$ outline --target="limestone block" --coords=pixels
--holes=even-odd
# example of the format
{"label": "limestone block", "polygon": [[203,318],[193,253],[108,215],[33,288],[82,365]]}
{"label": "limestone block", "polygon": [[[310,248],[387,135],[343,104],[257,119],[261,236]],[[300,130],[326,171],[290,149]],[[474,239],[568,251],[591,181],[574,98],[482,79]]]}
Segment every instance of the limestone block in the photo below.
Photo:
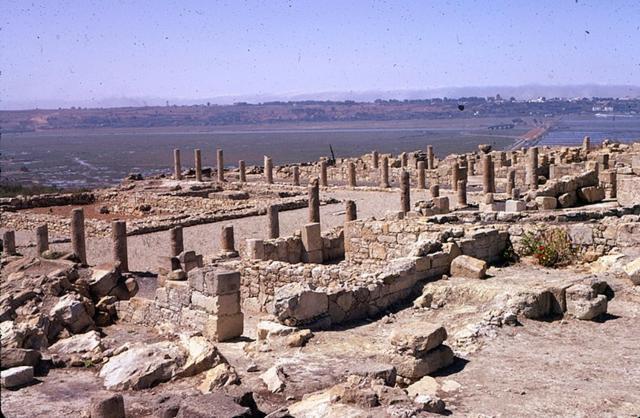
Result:
{"label": "limestone block", "polygon": [[240,291],[241,281],[241,277],[240,272],[228,270],[215,270],[207,272],[204,276],[205,293],[209,295],[220,295],[236,293]]}
{"label": "limestone block", "polygon": [[167,291],[168,299],[168,305],[173,307],[182,306],[188,306],[191,301],[191,291],[188,282],[180,281],[168,281],[164,284]]}
{"label": "limestone block", "polygon": [[597,186],[590,186],[588,187],[584,187],[578,190],[578,195],[579,199],[585,202],[590,203],[595,203],[601,201],[605,198],[605,191],[603,187]]}
{"label": "limestone block", "polygon": [[302,241],[304,249],[309,252],[320,250],[321,251],[323,247],[323,243],[321,233],[321,227],[319,223],[310,223],[303,226],[302,231]]}
{"label": "limestone block", "polygon": [[581,320],[591,320],[602,314],[606,313],[607,309],[607,299],[605,295],[598,295],[592,287],[585,284],[578,284],[567,288],[565,292],[566,298],[566,309],[567,314]]}
{"label": "limestone block", "polygon": [[631,166],[631,167],[633,171],[636,175],[640,175],[640,155],[636,155],[632,157]]}
{"label": "limestone block", "polygon": [[312,290],[308,285],[304,285],[300,283],[290,283],[275,290],[272,312],[280,321],[288,325],[294,325],[312,320],[328,313],[328,297],[326,293]]}
{"label": "limestone block", "polygon": [[108,295],[118,283],[118,279],[120,276],[120,272],[117,267],[109,270],[93,269],[92,275],[89,280],[89,283],[91,294],[99,298]]}
{"label": "limestone block", "polygon": [[257,326],[257,331],[256,335],[258,341],[265,341],[275,337],[282,337],[287,336],[297,331],[298,328],[286,326],[275,322],[269,321],[260,321]]}
{"label": "limestone block", "polygon": [[3,369],[11,368],[19,366],[36,366],[42,357],[40,351],[32,349],[26,349],[4,346],[0,352],[0,364]]}
{"label": "limestone block", "polygon": [[431,261],[431,268],[438,270],[443,269],[448,272],[451,259],[448,254],[442,251],[439,251],[432,254],[428,255]]}
{"label": "limestone block", "polygon": [[126,414],[125,413],[124,399],[122,394],[110,394],[108,395],[96,396],[91,399],[91,410],[90,414],[91,418],[125,418]]}
{"label": "limestone block", "polygon": [[449,213],[450,209],[449,208],[449,198],[447,197],[437,197],[432,199],[433,201],[434,208],[436,209],[439,214],[444,214]]}
{"label": "limestone block", "polygon": [[455,258],[454,258],[451,264],[450,270],[453,277],[464,277],[482,279],[486,277],[487,264],[485,261],[466,255],[461,255]]}
{"label": "limestone block", "polygon": [[198,267],[201,262],[195,252],[196,251],[184,251],[177,256],[183,266],[183,270],[187,272],[191,271],[193,269]]}
{"label": "limestone block", "polygon": [[577,194],[574,190],[570,192],[564,193],[559,196],[558,197],[558,203],[560,207],[564,208],[573,207],[577,202]]}
{"label": "limestone block", "polygon": [[225,294],[214,296],[207,296],[198,292],[193,292],[191,296],[191,301],[192,305],[199,307],[212,314],[225,315],[230,315],[240,313],[240,296],[239,292]]}
{"label": "limestone block", "polygon": [[623,267],[623,269],[627,275],[634,285],[640,285],[640,256],[634,260]]}
{"label": "limestone block", "polygon": [[7,388],[13,388],[23,386],[30,383],[34,380],[34,370],[32,366],[19,366],[4,370],[0,372],[0,382],[2,387]]}
{"label": "limestone block", "polygon": [[247,251],[249,259],[260,260],[265,260],[265,253],[264,244],[263,240],[257,239],[247,239]]}
{"label": "limestone block", "polygon": [[537,204],[539,209],[544,210],[549,210],[556,209],[557,205],[558,205],[558,201],[555,197],[543,196],[538,196],[540,197],[536,197],[535,201]]}
{"label": "limestone block", "polygon": [[505,206],[505,211],[508,212],[521,212],[525,210],[526,210],[526,204],[524,201],[520,200],[512,200],[510,199],[506,201]]}
{"label": "limestone block", "polygon": [[[620,206],[629,207],[635,205],[640,204],[640,193],[638,192],[640,189],[640,176],[622,175],[618,172],[616,187],[617,195],[617,200]],[[640,170],[640,168],[635,168],[637,174]]]}
{"label": "limestone block", "polygon": [[242,312],[231,315],[213,315],[208,318],[204,326],[203,335],[208,339],[218,341],[218,342],[225,341],[241,336],[243,332],[244,316]]}
{"label": "limestone block", "polygon": [[394,330],[390,336],[390,343],[399,354],[408,355],[416,357],[421,357],[442,344],[447,337],[447,333],[444,327],[439,324],[420,323],[419,326]]}
{"label": "limestone block", "polygon": [[448,346],[440,345],[440,346],[428,352],[423,357],[415,357],[407,355],[397,355],[399,354],[388,355],[385,360],[395,366],[398,375],[413,381],[417,380],[440,369],[444,368],[452,364],[454,360],[454,355],[452,351]]}

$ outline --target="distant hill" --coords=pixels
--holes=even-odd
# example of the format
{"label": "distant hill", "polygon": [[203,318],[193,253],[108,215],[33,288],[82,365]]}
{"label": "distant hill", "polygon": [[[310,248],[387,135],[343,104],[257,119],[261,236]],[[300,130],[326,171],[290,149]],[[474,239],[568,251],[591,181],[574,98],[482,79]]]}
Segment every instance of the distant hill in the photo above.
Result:
{"label": "distant hill", "polygon": [[99,108],[124,107],[137,107],[175,105],[195,105],[212,104],[225,105],[241,102],[254,103],[252,104],[277,101],[341,101],[350,100],[360,102],[371,102],[379,99],[388,100],[392,99],[401,100],[429,99],[446,97],[456,99],[462,97],[489,97],[498,94],[505,98],[514,97],[519,100],[526,100],[542,97],[574,98],[581,97],[640,98],[640,85],[607,85],[591,84],[569,85],[546,85],[532,84],[519,86],[453,87],[444,87],[404,90],[333,91],[304,93],[292,92],[278,94],[213,96],[201,98],[121,97],[88,100],[68,101],[59,100],[19,101],[8,102],[0,100],[0,110],[38,109],[52,109],[78,107]]}
{"label": "distant hill", "polygon": [[404,121],[409,120],[489,117],[507,117],[511,118],[532,117],[541,119],[568,114],[592,114],[603,109],[620,114],[640,115],[640,99],[575,99],[571,100],[555,99],[521,101],[500,92],[501,96],[481,97],[473,96],[454,99],[425,98],[403,99],[378,99],[374,101],[328,100],[273,101],[254,104],[243,102],[230,105],[197,105],[133,106],[113,108],[83,108],[0,111],[0,131],[5,133],[42,131],[60,129],[127,128],[150,128],[280,124],[285,123],[351,122],[372,121]]}

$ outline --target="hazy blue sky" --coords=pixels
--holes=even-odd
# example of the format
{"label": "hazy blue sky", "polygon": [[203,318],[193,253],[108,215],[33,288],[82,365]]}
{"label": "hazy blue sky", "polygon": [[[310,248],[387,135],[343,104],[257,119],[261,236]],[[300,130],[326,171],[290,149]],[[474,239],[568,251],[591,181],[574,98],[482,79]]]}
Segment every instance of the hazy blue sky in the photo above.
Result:
{"label": "hazy blue sky", "polygon": [[260,1],[56,1],[1,1],[0,6],[0,108],[61,104],[100,105],[117,98],[198,99],[232,96],[287,95],[316,92],[423,89],[451,86],[479,86],[536,84],[640,84],[640,1],[586,0],[484,1]]}

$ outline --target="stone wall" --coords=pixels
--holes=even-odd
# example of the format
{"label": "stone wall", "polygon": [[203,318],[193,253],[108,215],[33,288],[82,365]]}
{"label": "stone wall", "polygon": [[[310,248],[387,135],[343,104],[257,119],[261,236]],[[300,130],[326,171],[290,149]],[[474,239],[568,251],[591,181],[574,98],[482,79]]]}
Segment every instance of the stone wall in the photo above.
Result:
{"label": "stone wall", "polygon": [[[395,216],[389,215],[383,219],[377,221],[372,219],[351,221],[345,224],[345,259],[351,262],[358,263],[383,262],[407,256],[413,251],[415,242],[432,240],[441,241],[449,236],[459,239],[465,250],[462,253],[494,262],[499,257],[509,238],[506,234],[499,235],[496,231],[487,234],[485,230],[476,231],[472,229],[466,232],[463,227],[454,227],[455,231],[451,231],[451,227],[425,221],[420,222],[413,215],[406,218],[401,213]],[[477,250],[466,242],[475,242]]]}
{"label": "stone wall", "polygon": [[[299,231],[292,236],[273,239],[259,240],[252,239],[248,246],[248,256],[255,260],[288,262],[292,264],[306,262],[305,252],[305,248],[302,237]],[[328,262],[338,260],[344,258],[344,236],[341,226],[322,233],[322,262]]]}
{"label": "stone wall", "polygon": [[620,217],[609,217],[597,222],[577,222],[552,224],[545,222],[514,223],[506,228],[510,235],[513,242],[516,246],[525,233],[543,230],[551,227],[565,229],[572,244],[578,253],[593,252],[600,255],[608,254],[613,248],[640,247],[640,215],[624,215]]}
{"label": "stone wall", "polygon": [[156,290],[154,300],[134,297],[128,301],[117,302],[118,319],[128,322],[153,326],[163,322],[168,322],[195,331],[199,331],[210,340],[222,341],[242,335],[244,317],[241,311],[240,274],[236,271],[222,269],[217,266],[207,266],[191,270],[188,275],[188,280],[165,280]]}
{"label": "stone wall", "polygon": [[[456,256],[464,254],[490,261],[498,260],[508,244],[508,234],[494,229],[480,229],[465,231],[461,228],[454,231],[441,225],[433,225],[431,230],[408,232],[416,222],[398,219],[386,221],[395,232],[387,233],[396,236],[393,252],[389,252],[377,263],[361,263],[350,260],[333,265],[307,264],[294,264],[278,261],[241,260],[230,262],[228,267],[240,271],[242,279],[242,295],[245,309],[275,312],[282,322],[299,325],[309,323],[320,319],[334,324],[370,316],[408,297],[418,282],[435,279],[449,272],[450,264]],[[312,314],[298,312],[282,313],[280,308],[287,298],[297,300],[288,307],[301,303],[300,309],[306,309],[307,303],[300,302],[296,298],[304,298],[303,294],[316,298],[326,298],[326,307],[318,313],[311,309]],[[370,230],[375,220],[352,221],[351,229],[359,227]],[[413,234],[413,238],[398,242],[397,236],[403,234]],[[365,247],[369,241],[363,240],[357,245]]]}
{"label": "stone wall", "polygon": [[95,195],[92,193],[84,193],[54,194],[47,194],[28,196],[20,196],[8,198],[0,198],[0,209],[11,211],[40,207],[60,206],[69,205],[83,205],[95,202]]}
{"label": "stone wall", "polygon": [[484,229],[471,232],[455,240],[452,236],[442,235],[448,241],[444,243],[432,240],[414,243],[412,253],[408,256],[394,259],[366,273],[360,273],[359,279],[338,283],[334,286],[324,287],[315,287],[311,284],[297,280],[284,286],[275,289],[272,303],[266,303],[267,308],[282,323],[292,326],[327,326],[374,316],[394,305],[405,301],[416,292],[418,284],[428,280],[436,279],[449,272],[451,262],[462,253],[489,261],[499,259],[508,244],[508,233],[490,229]]}

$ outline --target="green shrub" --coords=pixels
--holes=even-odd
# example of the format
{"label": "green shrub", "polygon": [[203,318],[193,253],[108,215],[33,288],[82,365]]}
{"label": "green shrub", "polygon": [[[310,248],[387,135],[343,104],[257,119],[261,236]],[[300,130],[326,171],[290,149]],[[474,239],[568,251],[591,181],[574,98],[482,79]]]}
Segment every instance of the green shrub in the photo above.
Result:
{"label": "green shrub", "polygon": [[554,267],[568,264],[574,259],[575,253],[568,235],[564,229],[558,228],[552,228],[534,232],[529,232],[525,233],[521,241],[521,254],[525,256],[533,256],[540,265],[547,267]]}

